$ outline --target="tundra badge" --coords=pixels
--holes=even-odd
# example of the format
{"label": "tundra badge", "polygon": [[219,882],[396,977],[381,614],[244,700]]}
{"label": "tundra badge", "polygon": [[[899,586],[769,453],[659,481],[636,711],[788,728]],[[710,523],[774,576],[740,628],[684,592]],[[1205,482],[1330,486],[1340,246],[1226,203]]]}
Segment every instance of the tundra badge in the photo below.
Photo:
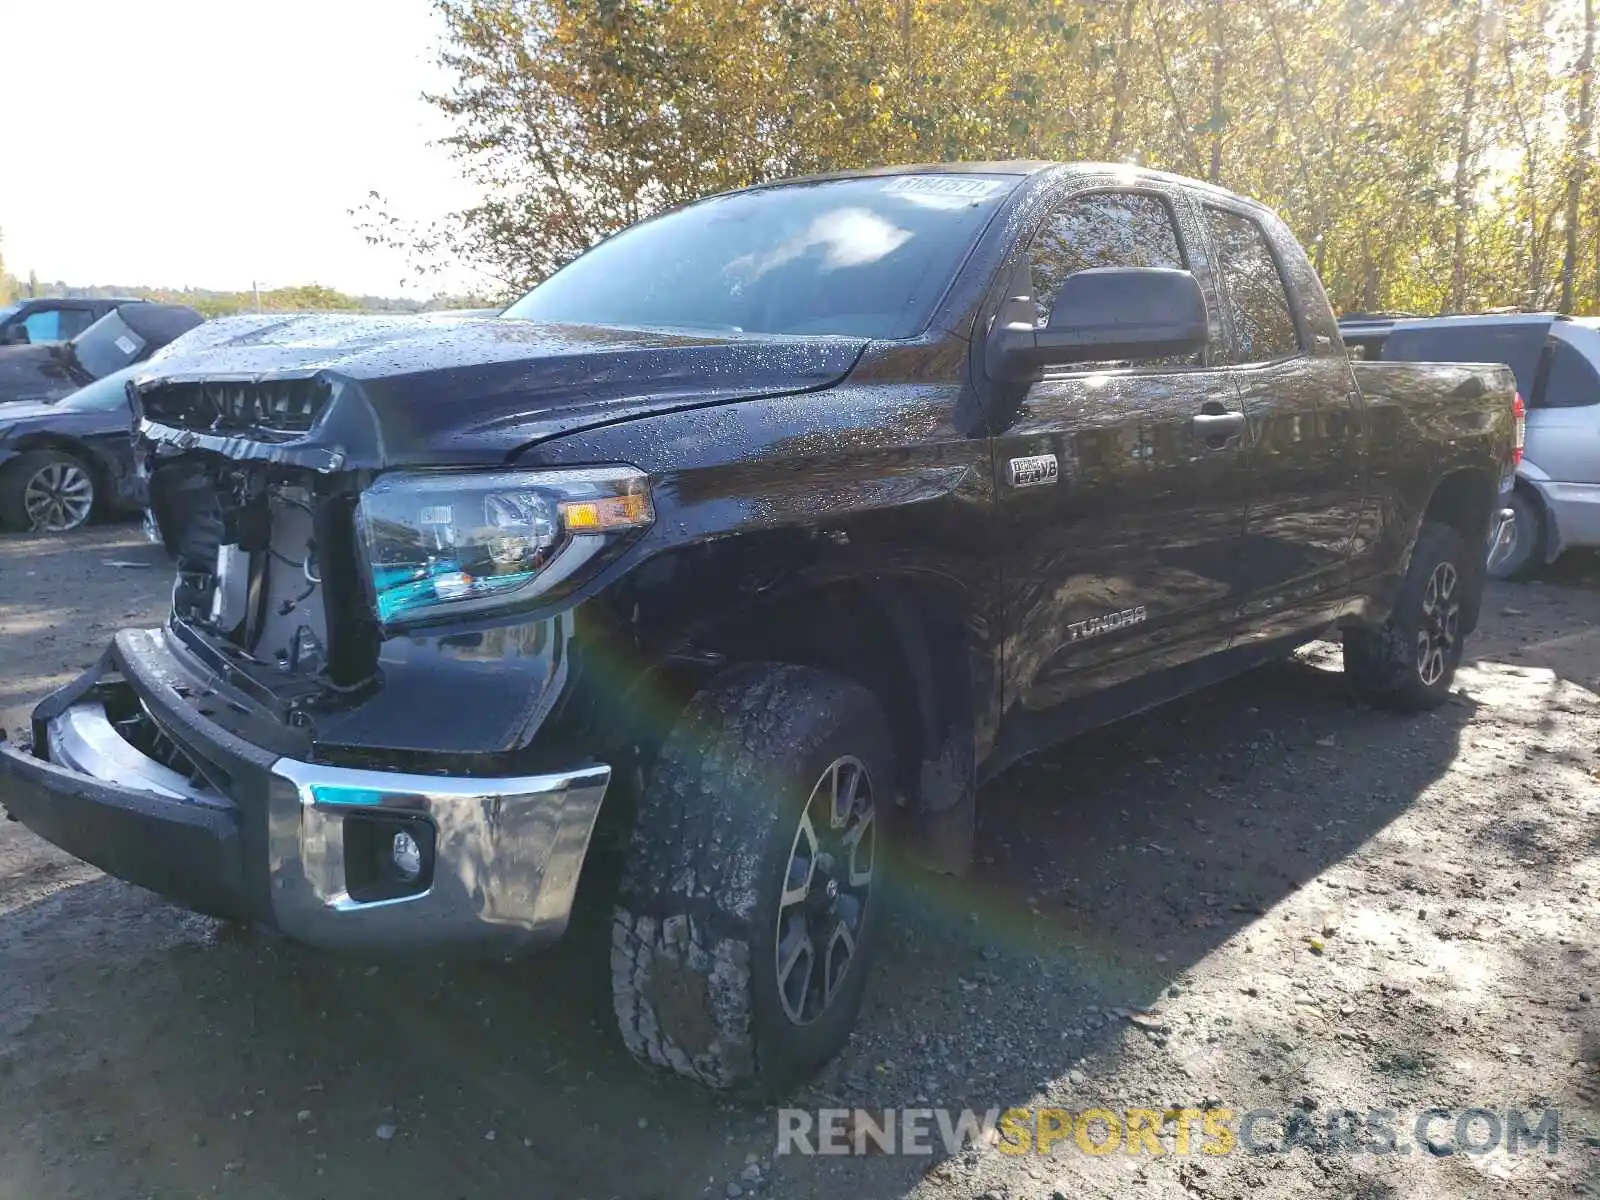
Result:
{"label": "tundra badge", "polygon": [[1055,484],[1059,477],[1059,466],[1055,454],[1045,454],[1010,459],[1009,465],[1011,485],[1018,488]]}
{"label": "tundra badge", "polygon": [[1066,627],[1070,642],[1106,633],[1132,625],[1144,622],[1147,618],[1146,606],[1140,605],[1071,623]]}

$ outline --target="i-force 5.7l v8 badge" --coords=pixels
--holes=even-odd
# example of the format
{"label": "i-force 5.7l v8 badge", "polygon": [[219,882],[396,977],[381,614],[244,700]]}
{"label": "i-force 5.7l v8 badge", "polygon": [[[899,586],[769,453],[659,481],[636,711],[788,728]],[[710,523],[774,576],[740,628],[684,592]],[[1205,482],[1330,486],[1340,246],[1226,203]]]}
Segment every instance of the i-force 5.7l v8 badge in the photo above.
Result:
{"label": "i-force 5.7l v8 badge", "polygon": [[1057,457],[1053,454],[1011,458],[1009,464],[1011,485],[1017,488],[1055,484],[1059,477],[1059,467]]}

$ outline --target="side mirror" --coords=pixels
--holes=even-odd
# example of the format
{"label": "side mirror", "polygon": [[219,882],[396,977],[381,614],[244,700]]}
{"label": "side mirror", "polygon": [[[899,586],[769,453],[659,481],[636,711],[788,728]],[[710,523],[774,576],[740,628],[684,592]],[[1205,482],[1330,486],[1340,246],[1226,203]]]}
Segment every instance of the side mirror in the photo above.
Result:
{"label": "side mirror", "polygon": [[1190,272],[1163,268],[1094,268],[1068,275],[1053,303],[1047,324],[1042,328],[1014,317],[1015,307],[1007,303],[991,332],[986,352],[986,366],[991,379],[1022,384],[1036,379],[1044,367],[1082,362],[1159,358],[1191,353],[1205,348],[1209,329],[1203,294]]}
{"label": "side mirror", "polygon": [[0,345],[17,345],[30,344],[31,340],[26,326],[19,322],[0,333]]}

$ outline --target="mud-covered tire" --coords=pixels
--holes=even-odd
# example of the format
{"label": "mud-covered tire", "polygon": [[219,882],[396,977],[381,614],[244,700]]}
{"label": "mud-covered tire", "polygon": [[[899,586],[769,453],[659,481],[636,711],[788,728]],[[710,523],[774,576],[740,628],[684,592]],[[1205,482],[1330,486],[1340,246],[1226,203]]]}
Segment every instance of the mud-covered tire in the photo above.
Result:
{"label": "mud-covered tire", "polygon": [[[669,735],[637,809],[614,912],[611,959],[614,1007],[624,1043],[637,1059],[715,1088],[777,1094],[815,1072],[843,1046],[854,1023],[872,957],[873,935],[883,907],[884,822],[892,806],[892,746],[887,721],[874,695],[856,683],[812,668],[765,664],[732,669],[694,697]],[[779,983],[779,917],[807,805],[829,767],[846,758],[862,765],[870,788],[872,879],[848,960],[830,1002],[806,1024],[790,1019]]]}
{"label": "mud-covered tire", "polygon": [[[1462,654],[1461,614],[1475,608],[1479,597],[1470,591],[1482,587],[1483,573],[1470,557],[1466,542],[1452,526],[1429,522],[1419,533],[1402,586],[1387,621],[1378,628],[1346,629],[1343,639],[1344,670],[1358,696],[1374,706],[1402,711],[1424,711],[1445,702]],[[1440,590],[1453,575],[1454,585],[1441,601]],[[1449,645],[1444,645],[1441,624],[1450,628]],[[1431,641],[1424,647],[1425,633]]]}
{"label": "mud-covered tire", "polygon": [[1514,513],[1514,542],[1509,552],[1489,572],[1496,578],[1504,580],[1524,579],[1544,563],[1546,531],[1545,513],[1542,502],[1519,486],[1508,498],[1507,505]]}

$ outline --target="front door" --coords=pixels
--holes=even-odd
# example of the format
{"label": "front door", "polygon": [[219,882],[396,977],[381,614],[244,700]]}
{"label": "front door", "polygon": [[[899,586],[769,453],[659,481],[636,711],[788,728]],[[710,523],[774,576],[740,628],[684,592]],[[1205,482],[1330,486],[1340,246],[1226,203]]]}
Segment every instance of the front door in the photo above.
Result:
{"label": "front door", "polygon": [[[1044,711],[1092,692],[1226,648],[1240,595],[1235,575],[1247,493],[1242,410],[1227,373],[1208,366],[1208,351],[1191,359],[1087,364],[1052,370],[1024,396],[1014,422],[995,437],[996,492],[1004,549],[1006,708],[1019,715]],[[1044,219],[1029,248],[1032,296],[1041,325],[1064,277],[1095,266],[1196,268],[1187,249],[1199,240],[1185,219],[1183,237],[1174,213],[1188,211],[1180,201],[1155,189],[1097,191],[1068,197]]]}

